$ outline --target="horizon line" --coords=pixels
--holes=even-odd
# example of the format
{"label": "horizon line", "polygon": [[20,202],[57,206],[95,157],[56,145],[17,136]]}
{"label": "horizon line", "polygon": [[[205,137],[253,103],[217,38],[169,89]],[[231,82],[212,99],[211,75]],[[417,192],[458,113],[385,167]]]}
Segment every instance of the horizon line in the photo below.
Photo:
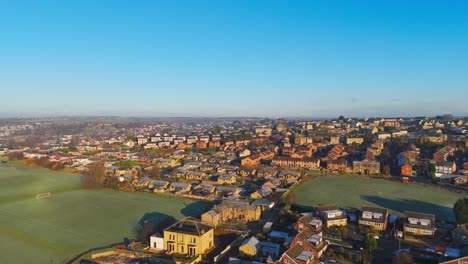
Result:
{"label": "horizon line", "polygon": [[72,118],[70,119],[79,118],[122,118],[129,119],[133,118],[138,119],[198,119],[270,119],[337,119],[342,116],[346,119],[354,119],[377,118],[422,118],[420,117],[429,118],[434,118],[438,116],[450,115],[456,118],[464,118],[468,117],[468,114],[457,114],[443,113],[445,114],[427,115],[409,115],[405,116],[391,115],[385,116],[387,115],[378,116],[380,115],[368,116],[349,116],[349,117],[342,115],[334,116],[187,116],[182,115],[178,116],[162,116],[128,115],[43,115],[3,116],[0,113],[0,119],[49,119]]}

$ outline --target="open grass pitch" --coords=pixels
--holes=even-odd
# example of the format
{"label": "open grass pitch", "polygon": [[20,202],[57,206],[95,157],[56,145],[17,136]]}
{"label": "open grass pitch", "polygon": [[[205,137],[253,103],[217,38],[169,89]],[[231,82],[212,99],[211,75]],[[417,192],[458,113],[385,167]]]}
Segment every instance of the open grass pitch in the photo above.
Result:
{"label": "open grass pitch", "polygon": [[354,176],[321,176],[316,178],[312,178],[298,187],[295,191],[297,203],[303,206],[315,206],[319,204],[335,203],[342,208],[359,208],[362,206],[375,206],[388,208],[394,213],[402,213],[405,211],[415,211],[435,214],[440,219],[454,221],[454,216],[452,210],[453,204],[464,195],[433,187],[427,187],[411,183],[407,184],[379,179],[372,179]]}
{"label": "open grass pitch", "polygon": [[388,209],[393,213],[401,214],[405,211],[412,211],[430,213],[434,214],[440,219],[454,221],[454,217],[452,212],[453,204],[464,195],[437,188],[427,187],[412,183],[406,184],[378,179],[372,179],[355,176],[320,176],[307,181],[295,189],[297,204],[306,207],[311,207],[321,204],[335,203],[342,208],[355,208],[359,209],[363,206],[373,206],[384,207]]}
{"label": "open grass pitch", "polygon": [[[122,242],[124,238],[135,239],[140,220],[147,213],[151,213],[152,217],[161,217],[168,215],[179,219],[187,215],[197,216],[210,208],[210,204],[159,195],[143,193],[126,193],[111,191],[81,189],[80,177],[73,174],[53,172],[42,168],[24,166],[18,163],[14,163],[6,165],[0,164],[0,243],[2,250],[0,258],[0,263],[62,263],[70,258],[91,248],[103,246],[113,243]],[[51,197],[44,199],[35,199],[36,194],[51,192]],[[4,168],[13,165],[16,169]]]}

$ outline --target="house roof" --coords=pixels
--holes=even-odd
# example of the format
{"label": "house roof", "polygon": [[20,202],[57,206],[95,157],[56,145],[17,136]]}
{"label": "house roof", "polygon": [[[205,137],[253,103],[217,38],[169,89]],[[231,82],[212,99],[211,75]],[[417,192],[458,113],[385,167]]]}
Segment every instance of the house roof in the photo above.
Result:
{"label": "house roof", "polygon": [[188,218],[183,219],[169,227],[164,230],[166,231],[195,235],[200,236],[213,229],[209,226],[201,223],[199,220],[191,217],[186,217]]}
{"label": "house roof", "polygon": [[[434,228],[435,222],[435,215],[433,214],[428,214],[416,212],[405,211],[406,219],[404,225],[406,226],[420,228],[425,228],[430,229]],[[425,221],[429,221],[426,226],[424,226],[420,224],[413,224],[409,221],[414,220],[419,223],[421,220]]]}
{"label": "house roof", "polygon": [[162,187],[168,184],[170,182],[166,181],[161,181],[155,180],[151,180],[150,183],[151,184],[156,187]]}
{"label": "house roof", "polygon": [[313,253],[310,252],[305,250],[301,245],[297,244],[296,244],[285,252],[284,254],[288,256],[290,258],[297,262],[300,261],[306,262],[306,264],[308,260],[310,260],[314,259]]}
{"label": "house roof", "polygon": [[296,236],[298,237],[305,241],[306,241],[311,237],[316,235],[320,233],[320,232],[315,231],[310,228],[306,228]]}
{"label": "house roof", "polygon": [[303,216],[298,219],[298,221],[302,222],[303,223],[309,223],[311,221],[316,219],[313,215],[309,214],[307,214]]}
{"label": "house roof", "polygon": [[317,228],[315,227],[316,225],[319,229],[321,226],[322,222],[323,221],[309,214],[308,214],[303,216],[297,221],[299,221],[305,224],[310,227]]}
{"label": "house roof", "polygon": [[177,188],[185,188],[189,185],[190,185],[189,183],[179,182],[171,182],[170,187]]}
{"label": "house roof", "polygon": [[318,232],[313,230],[309,228],[305,228],[301,233],[299,233],[296,237],[308,244],[312,247],[319,251],[323,249],[327,244],[328,243],[324,240],[323,240],[321,232]]}
{"label": "house roof", "polygon": [[221,212],[225,210],[230,208],[234,208],[246,210],[256,210],[257,206],[253,205],[251,205],[249,201],[245,200],[226,200],[212,208],[215,210],[219,212]]}
{"label": "house roof", "polygon": [[236,178],[235,175],[226,174],[223,174],[219,175],[218,179],[221,180],[232,180],[234,176],[235,179]]}
{"label": "house roof", "polygon": [[[378,222],[385,223],[387,220],[388,214],[388,210],[384,208],[372,207],[362,207],[361,210],[362,211],[360,216],[359,217],[360,219],[364,219],[368,221]],[[365,216],[366,213],[369,216]],[[369,218],[364,218],[364,217],[368,217]]]}
{"label": "house roof", "polygon": [[275,243],[269,242],[265,242],[261,241],[260,244],[261,251],[276,254],[274,255],[278,255],[280,249],[280,245]]}
{"label": "house roof", "polygon": [[374,207],[370,207],[365,206],[361,207],[361,210],[364,211],[379,213],[380,213],[384,215],[388,215],[388,209],[384,208]]}
{"label": "house roof", "polygon": [[240,246],[241,247],[247,245],[252,248],[256,248],[254,249],[259,250],[260,246],[260,241],[254,236],[253,236],[249,238],[245,240],[244,240]]}

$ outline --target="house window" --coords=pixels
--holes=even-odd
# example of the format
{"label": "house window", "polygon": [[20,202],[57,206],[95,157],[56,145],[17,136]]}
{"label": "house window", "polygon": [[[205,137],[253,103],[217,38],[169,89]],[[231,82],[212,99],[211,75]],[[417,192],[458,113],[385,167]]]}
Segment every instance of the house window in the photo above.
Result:
{"label": "house window", "polygon": [[167,248],[169,252],[173,252],[175,249],[175,245],[172,243],[167,243]]}
{"label": "house window", "polygon": [[156,248],[157,248],[157,244],[158,243],[154,242],[153,247]]}
{"label": "house window", "polygon": [[184,237],[181,235],[179,235],[179,242],[183,242],[184,241]]}
{"label": "house window", "polygon": [[174,234],[170,234],[169,236],[169,240],[175,240],[175,235]]}
{"label": "house window", "polygon": [[190,256],[196,255],[196,248],[194,247],[189,247],[189,252],[188,252]]}
{"label": "house window", "polygon": [[180,248],[180,253],[184,253],[185,251],[185,249],[183,245],[181,245]]}
{"label": "house window", "polygon": [[195,237],[191,237],[190,239],[190,243],[194,243],[192,244],[196,243],[196,238]]}

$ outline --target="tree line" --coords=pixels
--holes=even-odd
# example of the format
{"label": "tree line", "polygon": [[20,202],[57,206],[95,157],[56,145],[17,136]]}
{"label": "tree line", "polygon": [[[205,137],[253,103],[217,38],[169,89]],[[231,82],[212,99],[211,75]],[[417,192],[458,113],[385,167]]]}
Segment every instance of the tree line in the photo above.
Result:
{"label": "tree line", "polygon": [[48,158],[47,157],[44,157],[40,158],[34,158],[26,159],[25,162],[28,165],[36,165],[42,167],[47,168],[51,170],[61,170],[65,168],[65,164],[59,161],[52,161]]}

